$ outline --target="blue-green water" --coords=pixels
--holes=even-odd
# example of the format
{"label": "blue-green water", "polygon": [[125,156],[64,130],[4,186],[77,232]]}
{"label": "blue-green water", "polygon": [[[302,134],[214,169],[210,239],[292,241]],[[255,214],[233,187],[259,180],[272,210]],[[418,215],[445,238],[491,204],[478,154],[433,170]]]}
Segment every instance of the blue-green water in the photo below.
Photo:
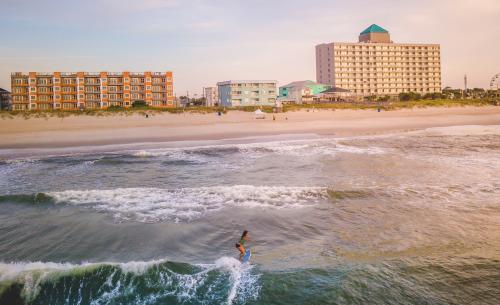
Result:
{"label": "blue-green water", "polygon": [[[201,143],[155,143],[114,147],[75,148],[70,151],[42,150],[3,150],[0,170],[0,304],[498,304],[500,295],[500,127],[465,126],[373,137],[323,138],[312,136],[231,140]],[[250,231],[251,265],[239,264],[234,244],[244,228]]]}

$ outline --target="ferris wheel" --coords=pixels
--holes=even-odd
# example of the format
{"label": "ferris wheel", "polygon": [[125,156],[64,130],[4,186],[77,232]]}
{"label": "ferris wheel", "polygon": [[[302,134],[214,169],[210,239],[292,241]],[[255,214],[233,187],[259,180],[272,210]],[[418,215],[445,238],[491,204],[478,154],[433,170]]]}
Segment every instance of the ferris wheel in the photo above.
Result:
{"label": "ferris wheel", "polygon": [[490,90],[499,90],[500,88],[500,73],[497,73],[497,74],[493,76],[490,82]]}

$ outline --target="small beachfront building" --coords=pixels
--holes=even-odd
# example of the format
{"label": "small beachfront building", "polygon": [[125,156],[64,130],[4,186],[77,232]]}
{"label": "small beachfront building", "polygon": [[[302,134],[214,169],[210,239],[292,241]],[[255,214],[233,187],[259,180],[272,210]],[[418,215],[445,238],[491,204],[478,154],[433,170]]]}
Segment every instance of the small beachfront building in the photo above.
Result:
{"label": "small beachfront building", "polygon": [[0,110],[9,110],[11,107],[11,93],[8,91],[4,89],[0,88]]}
{"label": "small beachfront building", "polygon": [[219,98],[219,105],[230,107],[253,106],[273,106],[275,105],[277,93],[276,88],[277,81],[271,80],[231,80],[217,83]]}
{"label": "small beachfront building", "polygon": [[298,81],[290,83],[279,88],[279,98],[282,102],[287,103],[292,103],[299,104],[308,103],[312,102],[314,97],[315,97],[320,93],[332,87],[331,85],[317,83],[310,80],[304,81]]}
{"label": "small beachfront building", "polygon": [[354,101],[355,97],[353,93],[349,90],[341,88],[336,87],[332,87],[324,91],[319,94],[319,101],[324,103],[327,102],[331,102]]}

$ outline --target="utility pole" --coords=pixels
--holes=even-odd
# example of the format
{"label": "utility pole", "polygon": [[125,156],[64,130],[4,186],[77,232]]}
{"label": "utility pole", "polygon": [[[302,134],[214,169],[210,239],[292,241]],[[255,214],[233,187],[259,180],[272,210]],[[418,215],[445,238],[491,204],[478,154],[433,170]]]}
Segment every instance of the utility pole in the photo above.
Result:
{"label": "utility pole", "polygon": [[207,104],[205,93],[205,87],[202,87],[202,98],[204,98],[204,105],[205,107],[207,106],[206,102]]}
{"label": "utility pole", "polygon": [[464,78],[464,93],[463,95],[464,99],[467,98],[467,76],[465,73]]}

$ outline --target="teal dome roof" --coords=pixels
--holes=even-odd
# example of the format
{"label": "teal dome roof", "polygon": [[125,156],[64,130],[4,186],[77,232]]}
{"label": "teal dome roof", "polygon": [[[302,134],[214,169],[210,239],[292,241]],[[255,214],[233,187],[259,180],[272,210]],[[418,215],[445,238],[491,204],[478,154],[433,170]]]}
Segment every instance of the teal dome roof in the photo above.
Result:
{"label": "teal dome roof", "polygon": [[375,24],[373,24],[367,28],[362,32],[361,31],[360,35],[372,33],[388,33],[388,31],[379,26]]}

